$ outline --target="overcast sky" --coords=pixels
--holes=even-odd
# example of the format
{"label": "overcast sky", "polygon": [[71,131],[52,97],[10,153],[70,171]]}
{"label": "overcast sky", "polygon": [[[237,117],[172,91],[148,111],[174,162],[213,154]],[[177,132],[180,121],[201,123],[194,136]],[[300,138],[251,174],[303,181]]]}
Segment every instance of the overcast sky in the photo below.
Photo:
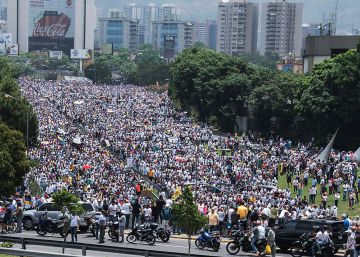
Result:
{"label": "overcast sky", "polygon": [[[152,3],[159,5],[166,3],[167,4],[173,3],[180,7],[181,17],[184,20],[199,21],[203,21],[207,19],[216,19],[217,15],[217,8],[218,0],[143,0],[96,0],[98,7],[102,7],[105,9],[113,7],[118,7],[132,3],[136,3],[140,6]],[[338,34],[342,34],[351,33],[352,27],[360,29],[360,0],[339,0],[338,9]],[[329,12],[335,9],[336,0],[288,0],[291,2],[303,2],[304,6],[303,23],[320,23],[321,21],[323,12]],[[270,0],[252,0],[252,2],[267,2]]]}

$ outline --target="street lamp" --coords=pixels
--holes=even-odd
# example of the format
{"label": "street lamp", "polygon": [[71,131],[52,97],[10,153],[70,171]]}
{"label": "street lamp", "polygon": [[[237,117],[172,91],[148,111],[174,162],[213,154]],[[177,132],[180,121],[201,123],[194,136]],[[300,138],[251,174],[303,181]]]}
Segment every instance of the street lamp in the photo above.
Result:
{"label": "street lamp", "polygon": [[[27,109],[26,110],[26,152],[28,155],[29,143],[29,113]],[[22,99],[6,94],[5,93],[5,98],[10,98],[14,99],[18,101],[22,101]]]}

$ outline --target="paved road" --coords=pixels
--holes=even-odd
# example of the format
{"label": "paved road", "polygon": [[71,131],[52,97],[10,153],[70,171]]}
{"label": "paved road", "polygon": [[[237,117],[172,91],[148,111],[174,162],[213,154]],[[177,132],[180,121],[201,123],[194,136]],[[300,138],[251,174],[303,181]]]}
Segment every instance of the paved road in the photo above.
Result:
{"label": "paved road", "polygon": [[[105,245],[144,249],[164,251],[180,253],[187,253],[188,249],[188,244],[187,240],[171,238],[169,242],[165,243],[161,242],[156,242],[155,246],[151,246],[144,244],[114,243],[110,239],[106,238]],[[227,243],[222,243],[219,252],[215,252],[204,250],[198,250],[192,241],[191,253],[196,254],[201,254],[209,256],[226,257],[232,256],[227,253],[225,248]],[[62,241],[63,239],[59,236],[53,236],[51,235],[43,237],[39,236],[35,231],[28,231],[21,234],[7,234],[10,236],[22,237],[27,238],[37,238],[40,240],[44,239]],[[125,254],[121,254],[103,253],[97,252],[87,251],[87,256],[100,257],[133,257],[133,255]],[[47,252],[57,253],[61,253],[61,248],[42,246],[32,246],[30,245],[26,247],[29,250],[35,250]],[[91,244],[98,244],[98,241],[96,240],[88,234],[78,234],[78,242],[82,243]],[[77,255],[81,255],[81,250],[71,249],[67,249],[64,253]],[[283,253],[277,253],[276,257],[290,257],[291,255]],[[241,252],[235,256],[256,256],[252,254],[245,254]],[[20,248],[20,245],[15,245],[15,247]],[[342,256],[342,254],[338,254],[338,256]],[[72,240],[69,237],[68,240]]]}
{"label": "paved road", "polygon": [[[181,253],[187,253],[188,249],[188,244],[187,240],[171,238],[169,242],[165,243],[161,242],[156,242],[155,246],[151,246],[144,244],[115,243],[107,238],[105,244],[105,245],[144,249],[164,251],[174,252]],[[191,253],[196,254],[201,254],[209,256],[226,257],[232,256],[225,251],[226,243],[222,243],[219,252],[215,252],[204,250],[197,250],[193,242],[192,243]],[[52,240],[56,240],[60,241],[64,240],[59,236],[55,236],[49,235],[50,236],[40,237],[35,231],[27,231],[21,234],[9,234],[9,236],[14,236],[19,237],[30,238],[35,239],[33,238]],[[26,247],[29,250],[37,250],[47,252],[57,253],[61,253],[61,248],[42,246],[32,246],[30,245]],[[82,243],[91,244],[98,244],[97,240],[88,234],[78,234],[78,242]],[[126,255],[120,254],[103,253],[88,251],[86,256],[90,256],[113,257],[123,257],[127,256],[132,257],[131,255],[127,254]],[[70,254],[74,254],[81,255],[81,250],[68,249],[64,253]],[[291,257],[287,254],[280,253],[276,255],[279,257]],[[255,256],[252,254],[245,254],[241,253],[241,256]],[[20,248],[20,245],[16,245],[14,246]],[[240,254],[236,255],[240,257]]]}

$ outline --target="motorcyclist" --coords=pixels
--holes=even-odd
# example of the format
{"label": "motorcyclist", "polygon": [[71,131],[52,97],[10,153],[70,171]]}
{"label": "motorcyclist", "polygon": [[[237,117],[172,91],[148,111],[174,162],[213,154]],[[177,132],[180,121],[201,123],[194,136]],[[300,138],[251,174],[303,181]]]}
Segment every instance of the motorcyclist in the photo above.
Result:
{"label": "motorcyclist", "polygon": [[315,257],[317,252],[320,254],[321,254],[321,246],[328,244],[331,242],[330,239],[329,234],[327,231],[327,226],[322,226],[321,228],[317,227],[314,228],[317,230],[316,236],[311,240],[315,240],[315,241],[312,247],[312,257]]}
{"label": "motorcyclist", "polygon": [[259,256],[260,254],[259,250],[257,249],[256,244],[257,244],[259,240],[261,240],[265,239],[265,237],[266,231],[264,227],[261,223],[262,222],[258,220],[257,222],[256,220],[256,226],[253,230],[253,234],[251,240],[251,246],[253,251],[255,252],[256,256]]}

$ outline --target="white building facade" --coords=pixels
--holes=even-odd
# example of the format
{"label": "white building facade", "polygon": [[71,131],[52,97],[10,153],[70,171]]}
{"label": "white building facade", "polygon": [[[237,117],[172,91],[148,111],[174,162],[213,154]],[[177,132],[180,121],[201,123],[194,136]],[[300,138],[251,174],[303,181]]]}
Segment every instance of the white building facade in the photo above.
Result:
{"label": "white building facade", "polygon": [[35,1],[23,0],[10,0],[7,9],[8,25],[7,32],[12,34],[13,43],[18,44],[20,52],[25,52],[37,50],[62,50],[65,54],[70,55],[70,49],[94,49],[94,39],[96,24],[96,9],[94,0],[39,0]]}

